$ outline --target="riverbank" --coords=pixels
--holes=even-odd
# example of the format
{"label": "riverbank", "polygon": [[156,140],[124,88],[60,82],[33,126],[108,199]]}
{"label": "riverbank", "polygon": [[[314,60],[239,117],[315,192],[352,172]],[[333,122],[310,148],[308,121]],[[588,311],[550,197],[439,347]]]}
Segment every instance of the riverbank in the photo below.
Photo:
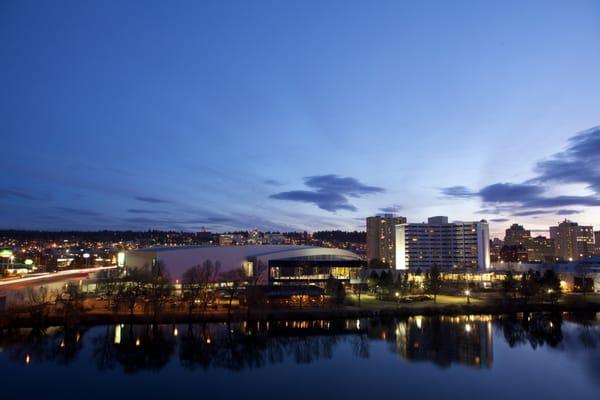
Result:
{"label": "riverbank", "polygon": [[579,295],[566,296],[557,304],[539,303],[506,302],[487,298],[471,298],[467,304],[465,297],[439,296],[436,302],[426,301],[407,304],[381,301],[369,296],[362,297],[360,307],[357,298],[349,297],[349,305],[310,307],[268,308],[249,309],[241,307],[233,309],[230,314],[225,308],[211,310],[201,314],[195,313],[190,316],[188,312],[177,310],[165,310],[156,318],[146,312],[135,312],[132,317],[128,312],[115,312],[98,308],[85,310],[78,315],[70,315],[66,321],[65,315],[55,315],[51,313],[43,317],[33,316],[30,310],[22,310],[12,313],[6,313],[0,316],[0,328],[59,325],[63,325],[67,322],[72,324],[89,325],[114,324],[126,322],[139,323],[170,323],[220,322],[249,320],[308,320],[383,317],[405,317],[419,315],[499,314],[525,312],[600,312],[600,295],[589,295],[585,298]]}

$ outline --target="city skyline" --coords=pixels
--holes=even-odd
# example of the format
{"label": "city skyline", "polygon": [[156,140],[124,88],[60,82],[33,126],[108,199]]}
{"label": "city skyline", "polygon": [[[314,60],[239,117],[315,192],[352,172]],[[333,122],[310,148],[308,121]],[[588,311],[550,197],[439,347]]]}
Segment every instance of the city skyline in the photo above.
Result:
{"label": "city skyline", "polygon": [[152,2],[111,7],[97,3],[81,9],[66,1],[61,6],[10,2],[0,5],[0,33],[5,39],[0,55],[5,61],[0,81],[6,90],[0,101],[4,148],[1,164],[5,174],[0,190],[1,229],[161,229],[226,231],[257,228],[261,230],[365,230],[365,217],[392,212],[419,223],[434,215],[448,215],[453,220],[489,220],[491,237],[500,237],[512,223],[522,224],[534,232],[544,231],[566,218],[598,229],[600,198],[600,121],[596,112],[600,107],[600,52],[595,44],[600,36],[599,3],[580,1],[577,7],[558,2],[484,4],[462,3],[428,5],[381,2],[377,8],[354,2],[320,4],[318,13],[303,4],[241,3],[226,5],[207,2],[179,9]]}

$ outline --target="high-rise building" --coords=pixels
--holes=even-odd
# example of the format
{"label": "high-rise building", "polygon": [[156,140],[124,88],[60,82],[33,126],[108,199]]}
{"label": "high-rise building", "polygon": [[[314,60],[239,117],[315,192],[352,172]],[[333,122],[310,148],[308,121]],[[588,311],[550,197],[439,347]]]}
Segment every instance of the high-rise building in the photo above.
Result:
{"label": "high-rise building", "polygon": [[[517,261],[542,262],[551,262],[555,260],[555,255],[554,240],[542,236],[532,237],[531,231],[527,230],[521,225],[513,224],[510,228],[506,229],[504,242],[507,247],[501,260],[511,262]],[[522,253],[522,249],[526,251],[526,257]]]}
{"label": "high-rise building", "polygon": [[529,230],[525,230],[523,226],[514,223],[511,227],[505,230],[505,235],[504,244],[510,246],[525,245],[531,238],[531,234]]}
{"label": "high-rise building", "polygon": [[590,257],[593,253],[594,239],[593,226],[580,226],[575,222],[565,220],[557,225],[559,226],[550,227],[550,236],[554,241],[556,257],[566,261],[573,261],[582,258]]}
{"label": "high-rise building", "polygon": [[399,224],[403,224],[407,222],[406,217],[396,216],[389,214],[383,214],[385,215],[369,217],[366,219],[367,231],[367,256],[369,261],[376,259],[391,267],[395,266],[395,226]]}
{"label": "high-rise building", "polygon": [[551,262],[555,261],[555,247],[554,240],[540,235],[539,236],[533,237],[526,241],[524,245],[526,247],[528,255],[528,262]]}
{"label": "high-rise building", "polygon": [[474,222],[455,222],[449,223],[447,217],[430,217],[427,223],[420,223],[400,224],[396,226],[396,270],[415,269],[427,270],[435,266],[441,270],[460,269],[483,270],[490,268],[490,252],[489,227],[486,221]]}
{"label": "high-rise building", "polygon": [[505,262],[528,262],[528,252],[526,248],[522,245],[517,244],[515,245],[505,245],[501,248],[500,253],[500,261]]}
{"label": "high-rise building", "polygon": [[491,262],[499,262],[501,259],[500,255],[502,247],[504,246],[504,242],[498,238],[494,238],[490,243],[490,258]]}
{"label": "high-rise building", "polygon": [[600,231],[596,231],[597,232],[594,232],[595,250],[595,254],[598,255],[600,255]]}

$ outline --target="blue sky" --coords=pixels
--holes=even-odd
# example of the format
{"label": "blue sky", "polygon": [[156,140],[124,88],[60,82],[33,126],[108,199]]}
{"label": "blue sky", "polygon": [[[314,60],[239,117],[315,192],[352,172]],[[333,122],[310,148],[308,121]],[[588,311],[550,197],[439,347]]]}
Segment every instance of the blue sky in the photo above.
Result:
{"label": "blue sky", "polygon": [[207,229],[217,231],[254,228],[279,230],[363,229],[365,216],[393,209],[416,223],[438,213],[462,220],[487,218],[495,233],[516,221],[541,231],[564,217],[588,224],[600,225],[600,154],[600,60],[600,3],[596,1],[415,2],[393,1],[257,1],[175,2],[130,1],[2,1],[0,5],[0,125],[2,140],[0,199],[0,227],[36,229]]}

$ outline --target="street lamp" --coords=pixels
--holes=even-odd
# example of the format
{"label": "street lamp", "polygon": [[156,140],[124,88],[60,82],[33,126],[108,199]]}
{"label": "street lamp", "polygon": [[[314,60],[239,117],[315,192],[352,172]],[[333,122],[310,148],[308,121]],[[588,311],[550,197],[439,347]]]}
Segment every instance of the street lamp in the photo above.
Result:
{"label": "street lamp", "polygon": [[397,300],[397,305],[399,305],[400,295],[400,294],[397,290],[395,293],[395,296]]}
{"label": "street lamp", "polygon": [[470,290],[468,289],[466,290],[464,291],[466,292],[464,292],[467,298],[467,303],[470,304]]}

